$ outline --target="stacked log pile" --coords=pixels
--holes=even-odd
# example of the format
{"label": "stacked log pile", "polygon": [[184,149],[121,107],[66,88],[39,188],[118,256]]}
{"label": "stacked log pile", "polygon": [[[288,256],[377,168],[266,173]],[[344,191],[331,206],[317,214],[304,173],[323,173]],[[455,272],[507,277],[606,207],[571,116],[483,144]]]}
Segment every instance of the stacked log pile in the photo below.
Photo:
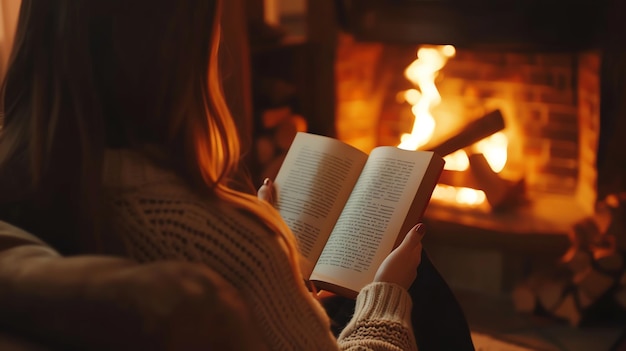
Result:
{"label": "stacked log pile", "polygon": [[513,303],[518,312],[551,317],[568,322],[571,326],[584,326],[611,323],[622,323],[626,321],[626,229],[624,225],[626,210],[626,193],[609,195],[599,203],[595,214],[574,224],[570,232],[571,247],[554,269],[542,272],[535,272],[513,289],[512,294]]}
{"label": "stacked log pile", "polygon": [[287,106],[266,109],[262,112],[261,121],[262,127],[256,138],[255,143],[256,158],[260,168],[258,181],[267,178],[274,179],[297,132],[306,132],[308,128],[306,119],[301,115],[293,113],[291,107]]}

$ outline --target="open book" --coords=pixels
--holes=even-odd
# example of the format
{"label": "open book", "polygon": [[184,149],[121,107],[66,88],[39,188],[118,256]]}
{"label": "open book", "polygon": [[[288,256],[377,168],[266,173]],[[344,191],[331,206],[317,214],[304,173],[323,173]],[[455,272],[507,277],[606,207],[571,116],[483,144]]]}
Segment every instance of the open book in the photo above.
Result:
{"label": "open book", "polygon": [[377,269],[385,258],[402,240],[407,232],[420,221],[444,166],[444,159],[433,152],[404,150],[391,146],[381,146],[374,149],[368,155],[354,147],[333,138],[301,132],[296,135],[274,182],[277,194],[277,207],[281,215],[294,233],[303,257],[301,268],[304,275],[320,289],[326,290],[348,297],[355,297],[364,286],[373,281]]}

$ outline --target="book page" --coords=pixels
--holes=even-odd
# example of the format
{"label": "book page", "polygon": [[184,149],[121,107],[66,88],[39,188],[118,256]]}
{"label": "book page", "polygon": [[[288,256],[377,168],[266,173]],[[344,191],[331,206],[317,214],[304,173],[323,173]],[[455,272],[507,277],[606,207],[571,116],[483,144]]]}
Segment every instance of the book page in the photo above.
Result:
{"label": "book page", "polygon": [[[310,280],[323,281],[358,291],[364,286],[372,281],[378,267],[393,248],[399,235],[406,235],[400,232],[406,221],[417,223],[421,218],[406,218],[427,170],[439,177],[441,170],[438,166],[429,168],[434,154],[430,152],[402,150],[394,147],[380,147],[373,150],[351,195],[319,259]],[[424,188],[428,196],[422,200],[426,206],[435,183]]]}
{"label": "book page", "polygon": [[276,188],[277,200],[276,206],[284,220],[296,236],[300,250],[304,258],[301,269],[305,277],[309,276],[344,205],[368,157],[365,153],[336,139],[307,133],[298,133],[293,141],[274,183]]}

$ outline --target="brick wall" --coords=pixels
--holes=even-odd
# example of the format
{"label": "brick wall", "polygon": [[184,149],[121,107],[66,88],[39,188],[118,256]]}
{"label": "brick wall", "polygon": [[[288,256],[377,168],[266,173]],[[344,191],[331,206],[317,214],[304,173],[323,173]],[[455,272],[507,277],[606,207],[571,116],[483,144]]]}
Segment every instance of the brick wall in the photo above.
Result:
{"label": "brick wall", "polygon": [[[600,54],[593,52],[579,54],[578,67],[578,102],[579,112],[578,116],[579,120],[579,178],[577,192],[578,202],[581,204],[588,204],[595,205],[598,194],[598,188],[597,183],[598,179],[597,160],[600,132],[600,87],[601,83],[600,78]],[[593,214],[593,209],[589,208],[586,210]]]}
{"label": "brick wall", "polygon": [[337,58],[335,64],[335,72],[337,107],[335,125],[338,138],[349,143],[362,150],[369,151],[378,144],[376,136],[379,116],[382,106],[382,100],[381,87],[376,83],[380,75],[377,73],[384,47],[382,44],[362,43],[355,42],[350,36],[345,35],[338,38]]}

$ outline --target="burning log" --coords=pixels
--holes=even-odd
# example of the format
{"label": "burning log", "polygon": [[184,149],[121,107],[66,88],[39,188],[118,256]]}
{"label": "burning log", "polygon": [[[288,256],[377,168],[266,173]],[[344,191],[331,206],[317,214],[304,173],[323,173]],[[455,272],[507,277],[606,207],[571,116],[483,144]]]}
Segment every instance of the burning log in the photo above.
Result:
{"label": "burning log", "polygon": [[483,191],[492,209],[498,210],[512,206],[520,203],[523,197],[525,185],[523,179],[517,182],[513,183],[502,178],[492,170],[483,154],[473,154],[469,156],[470,168],[479,189]]}
{"label": "burning log", "polygon": [[483,154],[473,154],[469,156],[470,168],[480,189],[484,191],[488,201],[493,208],[498,207],[504,200],[509,192],[509,188],[508,183],[503,180],[499,175],[492,170]]}
{"label": "burning log", "polygon": [[439,144],[432,147],[426,147],[425,149],[435,152],[442,156],[445,156],[459,150],[467,147],[499,131],[503,130],[505,126],[503,116],[499,110],[495,110],[474,121],[467,125],[459,132],[453,136]]}
{"label": "burning log", "polygon": [[[513,182],[502,178],[492,170],[484,155],[478,154],[469,154],[469,171],[444,171],[439,183],[455,186],[482,190],[485,194],[488,202],[493,210],[500,210],[519,204],[524,197],[525,191],[525,181],[521,180]],[[437,145],[431,147],[427,145],[424,149],[430,150],[444,156],[466,148],[502,130],[505,126],[503,116],[499,110],[495,110],[468,124],[459,132]]]}
{"label": "burning log", "polygon": [[469,188],[478,189],[479,185],[474,176],[471,170],[460,171],[448,170],[444,169],[439,179],[439,183],[457,187],[465,187]]}

